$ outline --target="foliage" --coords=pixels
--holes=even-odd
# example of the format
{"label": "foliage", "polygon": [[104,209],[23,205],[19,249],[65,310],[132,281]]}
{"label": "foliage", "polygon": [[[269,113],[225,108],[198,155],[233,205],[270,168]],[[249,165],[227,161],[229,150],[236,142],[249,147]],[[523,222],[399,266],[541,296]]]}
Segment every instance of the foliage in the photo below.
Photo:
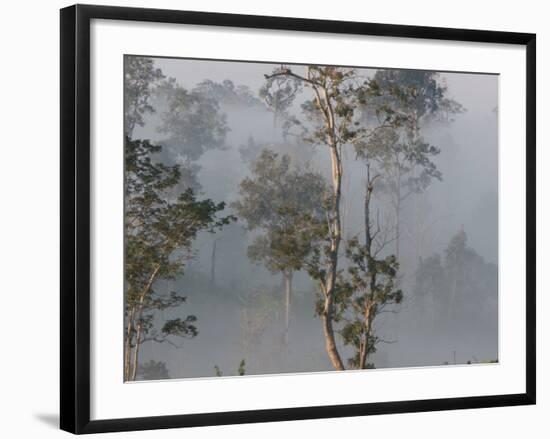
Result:
{"label": "foliage", "polygon": [[289,155],[280,156],[270,150],[264,149],[257,160],[252,165],[252,175],[241,182],[240,187],[241,199],[232,205],[241,218],[245,220],[249,230],[262,230],[262,234],[257,236],[248,248],[249,259],[263,265],[272,273],[282,273],[285,285],[285,302],[286,306],[284,343],[288,345],[288,339],[293,273],[305,267],[307,257],[311,254],[318,238],[319,230],[323,228],[324,220],[322,205],[326,190],[324,180],[319,174],[297,168],[291,169]]}
{"label": "foliage", "polygon": [[[244,376],[246,373],[246,364],[245,359],[241,359],[237,371],[237,375],[240,376]],[[214,365],[214,372],[216,377],[220,377],[224,376],[222,371],[218,365]]]}
{"label": "foliage", "polygon": [[144,122],[143,116],[147,113],[153,113],[156,111],[150,103],[150,99],[152,94],[160,83],[164,76],[161,70],[154,67],[154,62],[151,58],[136,56],[125,56],[124,59],[124,129],[125,135],[131,137],[134,129],[136,125],[143,126]]}
{"label": "foliage", "polygon": [[[342,156],[342,148],[348,146],[358,148],[365,143],[373,132],[371,128],[362,123],[360,106],[365,105],[369,82],[368,78],[363,78],[353,69],[329,66],[307,65],[304,73],[300,73],[300,68],[294,70],[283,66],[274,70],[272,74],[266,76],[268,90],[275,84],[292,84],[298,82],[301,87],[310,91],[312,98],[301,103],[302,119],[288,117],[285,126],[287,135],[296,130],[301,141],[315,145],[322,145],[326,147],[331,163],[332,190],[330,196],[324,198],[322,203],[325,219],[317,229],[317,245],[313,248],[306,264],[307,270],[311,277],[318,282],[320,300],[318,306],[318,313],[322,320],[328,356],[336,370],[341,370],[345,368],[339,353],[334,336],[333,321],[338,318],[334,313],[334,303],[339,290],[338,281],[341,274],[339,267],[339,251],[342,238],[341,214],[340,209],[343,171]],[[287,87],[292,93],[294,87]]]}
{"label": "foliage", "polygon": [[290,78],[282,76],[274,76],[272,77],[268,77],[266,82],[261,88],[258,95],[264,100],[268,108],[273,112],[274,118],[274,124],[276,124],[279,117],[289,118],[288,111],[293,104],[296,97],[302,88],[301,82],[295,78]]}
{"label": "foliage", "polygon": [[243,162],[250,166],[254,166],[254,164],[258,159],[261,152],[265,147],[261,144],[256,141],[252,136],[249,136],[247,140],[246,144],[241,145],[239,148],[239,154],[242,162]]}
{"label": "foliage", "polygon": [[171,79],[159,87],[158,94],[165,97],[167,104],[167,110],[161,115],[162,123],[159,132],[168,136],[160,143],[174,155],[180,158],[179,162],[196,161],[208,150],[225,148],[225,138],[228,131],[225,115],[220,112],[220,103],[214,98],[199,89],[188,90],[178,85],[175,80]]}
{"label": "foliage", "polygon": [[243,358],[239,364],[238,371],[238,375],[240,376],[244,376],[246,373],[246,364],[244,359]]}
{"label": "foliage", "polygon": [[[126,290],[125,301],[127,356],[132,349],[139,350],[139,345],[146,341],[166,342],[173,343],[174,338],[191,338],[197,335],[194,316],[166,320],[160,330],[155,329],[155,312],[180,307],[186,300],[174,291],[168,295],[159,293],[155,287],[157,280],[171,279],[182,273],[186,262],[191,256],[191,245],[200,231],[212,231],[229,223],[233,218],[229,216],[219,218],[217,214],[225,208],[225,203],[214,203],[211,199],[198,200],[190,187],[173,199],[167,196],[180,179],[179,166],[167,166],[154,160],[154,156],[162,149],[147,140],[132,140],[125,138],[125,280]],[[127,379],[130,358],[127,357]],[[135,358],[133,375],[137,374]]]}
{"label": "foliage", "polygon": [[365,93],[365,116],[373,117],[380,122],[366,142],[356,145],[356,151],[359,157],[377,164],[382,176],[378,185],[380,189],[389,194],[395,216],[396,242],[396,250],[399,257],[400,225],[400,214],[402,202],[412,195],[424,192],[433,180],[442,180],[442,175],[433,160],[440,153],[440,149],[426,141],[421,134],[421,128],[433,120],[450,120],[451,116],[464,111],[463,107],[457,102],[449,98],[447,87],[436,72],[413,70],[378,70],[370,81]]}
{"label": "foliage", "polygon": [[[372,157],[378,160],[384,169],[393,178],[390,184],[400,184],[411,192],[419,192],[425,189],[433,178],[440,180],[441,176],[431,158],[440,153],[440,149],[426,142],[420,135],[420,128],[431,120],[444,118],[448,120],[451,115],[462,112],[463,108],[459,103],[447,97],[447,85],[440,81],[436,72],[409,70],[378,70],[369,84],[368,94],[377,117],[384,114],[384,120],[389,121],[366,145]],[[416,174],[411,173],[416,168],[420,169]],[[365,155],[366,151],[359,150],[360,154]],[[394,187],[390,190],[402,189]]]}
{"label": "foliage", "polygon": [[179,181],[180,173],[178,165],[168,166],[161,163],[154,162],[152,156],[162,148],[145,140],[136,140],[132,141],[126,138],[126,162],[125,185],[126,192],[125,207],[126,257],[126,280],[128,284],[128,303],[132,304],[137,298],[138,293],[149,277],[147,273],[151,273],[154,267],[159,266],[156,278],[171,278],[182,270],[185,259],[189,256],[189,249],[198,232],[202,230],[213,231],[231,222],[231,217],[217,218],[217,214],[225,208],[225,203],[214,203],[211,199],[199,200],[191,189],[184,190],[174,201],[167,200],[165,194]]}
{"label": "foliage", "polygon": [[369,96],[381,98],[375,111],[379,114],[401,116],[401,124],[408,126],[409,130],[413,130],[415,124],[422,120],[429,120],[438,119],[448,120],[455,114],[461,113],[465,110],[459,103],[448,97],[448,89],[446,84],[441,81],[438,72],[417,70],[395,69],[382,69],[377,71],[369,85]]}
{"label": "foliage", "polygon": [[232,80],[226,79],[220,83],[210,80],[205,80],[198,84],[195,91],[207,98],[215,101],[219,104],[234,107],[250,108],[259,107],[263,107],[262,103],[252,92],[248,86],[242,85],[235,85]]}
{"label": "foliage", "polygon": [[432,159],[440,153],[440,149],[419,137],[412,141],[402,135],[398,129],[391,127],[380,127],[362,147],[357,150],[359,157],[365,158],[368,154],[371,159],[377,163],[383,176],[378,188],[390,194],[395,198],[393,202],[396,206],[413,194],[423,192],[433,180],[441,180],[443,176]]}
{"label": "foliage", "polygon": [[251,260],[264,264],[272,273],[298,271],[302,269],[305,259],[312,249],[316,227],[322,222],[323,214],[321,207],[325,188],[324,179],[318,174],[304,170],[291,168],[290,159],[287,155],[280,156],[272,151],[264,149],[252,167],[252,176],[243,180],[240,185],[241,199],[232,205],[240,217],[246,221],[249,230],[261,229],[263,234],[256,237],[247,252]]}
{"label": "foliage", "polygon": [[420,261],[419,265],[416,271],[414,293],[417,296],[437,296],[447,289],[447,278],[442,263],[441,254],[436,253]]}
{"label": "foliage", "polygon": [[[359,107],[364,101],[365,90],[368,85],[368,81],[357,74],[356,70],[352,69],[329,66],[308,65],[304,75],[300,75],[283,66],[275,70],[267,79],[264,89],[264,93],[276,93],[272,90],[276,85],[281,96],[279,100],[293,101],[297,93],[305,87],[313,90],[313,98],[304,101],[300,106],[305,119],[288,116],[286,124],[287,132],[293,128],[299,128],[301,140],[316,145],[327,143],[327,130],[333,131],[333,139],[338,145],[352,144],[363,141],[371,131],[361,123]],[[327,127],[327,118],[332,119]]]}
{"label": "foliage", "polygon": [[452,329],[459,316],[468,314],[471,325],[478,324],[487,324],[486,318],[488,307],[496,306],[498,282],[498,271],[495,265],[487,262],[473,249],[467,245],[467,236],[464,230],[460,230],[457,234],[453,236],[443,253],[443,258],[437,253],[420,262],[415,275],[415,295],[420,298],[427,297],[432,298],[438,305],[436,312],[438,316],[438,321],[442,328]]}
{"label": "foliage", "polygon": [[151,360],[146,363],[139,365],[138,369],[137,376],[139,380],[155,380],[170,379],[170,375],[165,363],[158,361]]}
{"label": "foliage", "polygon": [[370,354],[376,352],[376,346],[381,340],[375,333],[373,323],[376,317],[389,305],[400,304],[403,297],[402,291],[396,287],[395,283],[399,265],[394,255],[379,259],[372,256],[367,246],[361,244],[356,237],[347,242],[346,249],[346,256],[351,265],[347,268],[348,277],[340,276],[335,300],[337,312],[335,318],[335,322],[341,322],[340,334],[345,344],[354,347],[354,356],[347,361],[351,368],[363,368],[367,366],[366,360]]}

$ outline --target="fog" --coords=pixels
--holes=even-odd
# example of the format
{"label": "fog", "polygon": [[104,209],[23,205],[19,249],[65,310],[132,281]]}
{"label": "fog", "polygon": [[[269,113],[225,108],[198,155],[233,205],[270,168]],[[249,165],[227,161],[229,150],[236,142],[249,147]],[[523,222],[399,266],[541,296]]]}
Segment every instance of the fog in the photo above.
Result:
{"label": "fog", "polygon": [[[144,342],[140,352],[140,365],[152,361],[165,363],[170,378],[212,377],[217,369],[224,375],[237,375],[240,361],[245,360],[246,375],[334,370],[325,350],[325,340],[320,318],[315,315],[316,283],[304,269],[294,273],[288,342],[284,340],[284,290],[281,276],[250,260],[247,249],[262,230],[250,231],[231,205],[240,199],[240,182],[251,175],[250,163],[263,147],[290,156],[291,162],[330,178],[330,159],[325,146],[306,144],[293,138],[284,138],[282,125],[257,94],[276,64],[204,61],[155,57],[154,65],[186,90],[193,90],[206,79],[220,84],[229,79],[235,86],[246,86],[261,105],[219,102],[220,112],[225,114],[228,129],[223,147],[208,150],[195,161],[200,198],[227,203],[224,213],[237,215],[237,220],[214,233],[200,232],[192,245],[193,257],[175,279],[159,280],[156,289],[167,292],[176,291],[187,297],[180,307],[158,312],[157,321],[181,315],[195,315],[198,334],[177,344]],[[447,85],[447,95],[462,105],[465,111],[452,115],[452,120],[434,120],[422,126],[421,137],[441,150],[432,159],[442,177],[434,180],[422,192],[413,194],[403,201],[400,217],[399,286],[403,293],[403,301],[377,317],[374,323],[375,331],[381,341],[367,361],[377,368],[432,366],[487,362],[498,360],[498,76],[493,75],[440,72],[438,80]],[[365,167],[351,147],[344,145],[342,155],[344,174],[342,184],[342,229],[345,240],[364,233],[363,207],[364,203]],[[461,275],[463,298],[454,299],[452,311],[433,283],[429,264],[433,263],[446,279],[454,279],[454,268],[446,268],[445,258],[452,240],[458,236],[466,239]],[[132,137],[161,143],[167,135],[160,131],[164,114],[168,109],[165,95],[151,98],[155,113],[145,113],[143,126],[136,126]],[[387,196],[382,194],[375,201],[382,222],[392,223]],[[310,95],[303,89],[288,112],[299,116],[301,103]],[[351,351],[337,335],[336,340],[344,358],[350,357]],[[178,164],[177,154],[161,155],[168,164]],[[365,69],[360,72],[366,78],[372,77],[377,69]],[[395,242],[383,250],[388,254],[395,253]],[[439,288],[452,288],[442,280]]]}

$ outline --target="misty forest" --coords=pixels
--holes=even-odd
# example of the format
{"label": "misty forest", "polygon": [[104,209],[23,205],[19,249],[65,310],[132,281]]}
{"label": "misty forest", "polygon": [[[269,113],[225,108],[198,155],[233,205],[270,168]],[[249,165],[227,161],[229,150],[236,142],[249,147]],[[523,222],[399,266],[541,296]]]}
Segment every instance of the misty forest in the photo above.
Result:
{"label": "misty forest", "polygon": [[124,56],[125,245],[124,380],[129,381],[409,367],[467,365],[498,362],[498,75],[396,69],[260,63]]}

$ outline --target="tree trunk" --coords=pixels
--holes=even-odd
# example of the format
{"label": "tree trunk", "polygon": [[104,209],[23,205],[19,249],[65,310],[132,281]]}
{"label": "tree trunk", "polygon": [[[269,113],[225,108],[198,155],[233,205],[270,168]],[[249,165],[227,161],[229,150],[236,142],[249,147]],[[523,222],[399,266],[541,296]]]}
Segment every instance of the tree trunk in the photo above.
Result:
{"label": "tree trunk", "polygon": [[276,100],[273,113],[273,132],[275,137],[277,133],[278,118],[279,110],[279,106],[277,100]]}
{"label": "tree trunk", "polygon": [[322,317],[323,327],[325,339],[325,346],[330,360],[335,370],[344,370],[345,368],[337,349],[335,341],[334,332],[332,324],[332,299],[327,299],[325,302],[325,308]]}
{"label": "tree trunk", "polygon": [[136,331],[136,341],[133,354],[133,364],[131,376],[131,381],[135,381],[137,373],[138,366],[139,354],[141,331],[141,323],[138,323]]}
{"label": "tree trunk", "polygon": [[127,327],[125,344],[124,361],[124,379],[125,381],[129,380],[130,370],[130,361],[132,348],[131,337],[132,339],[133,324],[134,320],[135,308],[132,308],[129,314],[128,322]]}
{"label": "tree trunk", "polygon": [[399,181],[397,188],[397,194],[395,214],[396,214],[396,255],[397,260],[399,260],[400,248],[400,223],[401,201],[401,187],[400,189],[401,182],[399,178],[398,182]]}
{"label": "tree trunk", "polygon": [[[414,223],[415,230],[416,258],[417,262],[421,256],[421,233],[422,235],[420,224],[420,209],[418,197],[418,194],[415,194],[413,199],[414,203],[414,218],[415,224]],[[416,150],[419,137],[419,132],[420,130],[417,110],[415,110],[413,114],[414,121],[413,122],[413,134],[412,141],[413,149]],[[413,162],[412,171],[413,179],[417,179],[417,171],[416,166]]]}
{"label": "tree trunk", "polygon": [[[369,341],[371,334],[372,326],[372,322],[376,312],[374,308],[373,295],[376,288],[376,270],[369,274],[370,278],[369,280],[370,298],[366,300],[363,317],[364,329],[364,343],[360,351],[358,368],[363,369],[365,368],[369,350]],[[370,273],[370,266],[374,260],[372,252],[373,238],[371,233],[370,214],[370,204],[372,195],[374,188],[374,182],[377,176],[374,176],[371,180],[370,173],[370,165],[367,163],[367,180],[364,204],[365,238],[366,259],[365,263]]]}
{"label": "tree trunk", "polygon": [[327,89],[314,83],[313,87],[316,97],[316,102],[323,115],[326,132],[326,143],[329,148],[331,163],[331,171],[333,188],[332,207],[329,217],[329,230],[330,248],[328,255],[327,274],[322,287],[325,297],[325,301],[322,314],[323,328],[327,353],[330,360],[335,370],[344,370],[345,368],[338,351],[335,340],[333,325],[333,304],[338,268],[338,253],[341,240],[341,225],[340,210],[342,175],[342,162],[339,154],[334,115]]}
{"label": "tree trunk", "polygon": [[364,319],[364,326],[365,324],[364,334],[365,338],[364,343],[360,352],[359,365],[359,369],[365,369],[367,357],[368,357],[369,345],[369,341],[371,334],[371,326],[372,328],[371,321],[372,323],[371,314],[371,307],[368,303],[365,308]]}
{"label": "tree trunk", "polygon": [[326,341],[326,349],[330,360],[336,370],[344,370],[345,368],[337,349],[333,327],[333,304],[337,274],[338,258],[338,253],[341,240],[340,205],[341,193],[342,165],[334,137],[329,137],[329,143],[331,156],[333,188],[333,209],[330,227],[330,248],[327,275],[325,283],[325,304],[322,317],[324,333]]}
{"label": "tree trunk", "polygon": [[133,350],[132,370],[130,374],[131,380],[135,380],[135,377],[137,373],[137,366],[139,353],[141,332],[141,320],[145,298],[149,292],[154,281],[160,269],[160,264],[157,264],[143,289],[140,294],[136,320],[137,324],[134,351]]}
{"label": "tree trunk", "polygon": [[324,303],[322,315],[323,327],[327,353],[331,362],[336,370],[343,370],[344,366],[337,349],[333,329],[333,306],[338,264],[338,254],[341,238],[341,229],[340,208],[342,173],[342,165],[338,150],[339,142],[335,125],[335,118],[331,100],[327,86],[313,79],[311,75],[312,71],[308,68],[307,77],[294,74],[288,70],[279,74],[294,77],[309,84],[314,92],[316,104],[321,114],[326,132],[325,142],[330,152],[333,189],[332,200],[333,204],[328,215],[330,248],[327,253],[326,274],[320,285],[324,295]]}
{"label": "tree trunk", "polygon": [[290,311],[291,304],[292,288],[292,284],[293,274],[292,272],[288,272],[283,274],[284,278],[285,288],[285,328],[284,339],[284,343],[288,348],[289,338]]}

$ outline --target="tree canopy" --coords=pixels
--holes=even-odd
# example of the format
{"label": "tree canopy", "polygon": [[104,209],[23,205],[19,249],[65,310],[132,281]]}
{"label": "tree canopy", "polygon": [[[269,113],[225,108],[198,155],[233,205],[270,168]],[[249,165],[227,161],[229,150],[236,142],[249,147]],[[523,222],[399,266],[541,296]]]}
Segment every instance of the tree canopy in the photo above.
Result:
{"label": "tree canopy", "polygon": [[[170,192],[180,179],[179,165],[168,166],[154,160],[154,156],[161,151],[161,146],[152,144],[149,140],[131,140],[126,137],[125,150],[125,281],[126,288],[125,301],[127,331],[126,338],[125,379],[136,379],[139,347],[144,341],[168,342],[173,343],[174,338],[189,338],[197,336],[196,317],[192,315],[165,320],[159,331],[155,324],[155,313],[170,308],[179,308],[187,299],[174,291],[168,295],[157,292],[155,285],[159,279],[172,279],[183,272],[185,264],[191,257],[191,245],[200,231],[212,231],[227,224],[232,220],[232,216],[218,217],[219,213],[225,208],[225,202],[215,203],[209,199],[199,200],[191,187],[174,197]],[[133,349],[134,358],[129,357]]]}

